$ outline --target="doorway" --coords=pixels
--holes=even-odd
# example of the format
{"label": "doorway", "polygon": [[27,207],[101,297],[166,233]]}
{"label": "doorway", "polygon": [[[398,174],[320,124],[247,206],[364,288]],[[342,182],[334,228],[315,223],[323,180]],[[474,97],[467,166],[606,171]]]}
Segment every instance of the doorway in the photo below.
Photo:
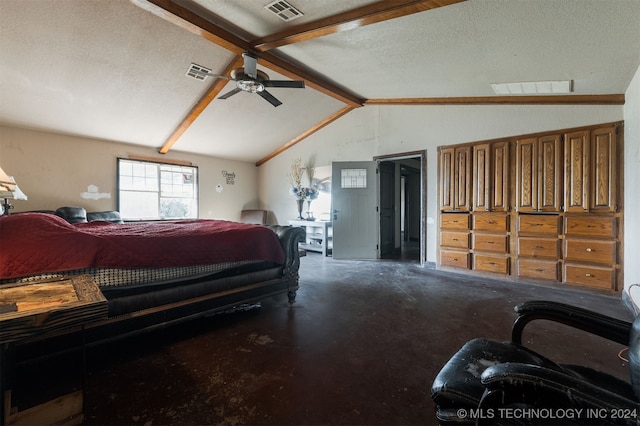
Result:
{"label": "doorway", "polygon": [[394,259],[418,262],[423,266],[426,262],[426,173],[425,169],[426,159],[425,151],[392,155],[373,158],[379,162],[380,183],[379,187],[380,221],[380,258]]}

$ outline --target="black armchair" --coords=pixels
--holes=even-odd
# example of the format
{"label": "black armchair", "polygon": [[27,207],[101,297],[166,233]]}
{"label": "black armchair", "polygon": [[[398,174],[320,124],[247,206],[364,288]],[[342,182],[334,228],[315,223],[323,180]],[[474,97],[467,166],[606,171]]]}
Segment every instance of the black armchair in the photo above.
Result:
{"label": "black armchair", "polygon": [[[436,416],[441,424],[547,424],[640,425],[640,317],[632,323],[613,318],[588,310],[560,303],[544,301],[532,301],[516,306],[517,318],[513,326],[511,342],[500,342],[484,339],[474,339],[468,342],[446,363],[433,382],[431,393],[436,406]],[[629,358],[630,383],[612,376],[584,366],[557,364],[522,345],[522,335],[526,324],[538,318],[565,324],[628,346]]]}

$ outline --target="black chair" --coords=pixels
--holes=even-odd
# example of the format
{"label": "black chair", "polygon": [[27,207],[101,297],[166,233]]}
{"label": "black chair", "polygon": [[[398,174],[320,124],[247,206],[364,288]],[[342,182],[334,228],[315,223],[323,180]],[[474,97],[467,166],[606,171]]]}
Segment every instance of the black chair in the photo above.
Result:
{"label": "black chair", "polygon": [[[446,363],[432,384],[431,395],[436,405],[436,416],[440,424],[553,424],[640,425],[640,317],[632,323],[566,304],[546,301],[530,301],[514,307],[518,317],[513,325],[511,342],[500,342],[484,339],[474,339],[468,342]],[[539,319],[549,320],[574,327],[629,347],[630,383],[590,368],[577,365],[557,364],[522,345],[522,333],[527,323]]]}

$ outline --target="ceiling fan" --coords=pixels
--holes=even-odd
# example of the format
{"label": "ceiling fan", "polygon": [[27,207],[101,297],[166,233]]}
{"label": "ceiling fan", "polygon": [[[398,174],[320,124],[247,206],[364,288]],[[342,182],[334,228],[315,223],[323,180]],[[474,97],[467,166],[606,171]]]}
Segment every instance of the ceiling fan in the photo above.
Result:
{"label": "ceiling fan", "polygon": [[218,97],[218,99],[226,99],[237,93],[242,91],[250,93],[256,93],[263,98],[276,107],[283,103],[266,90],[267,87],[284,88],[305,88],[304,81],[284,80],[269,80],[269,76],[264,72],[257,69],[257,65],[258,57],[250,53],[243,53],[244,67],[235,69],[231,73],[231,78],[225,76],[207,73],[205,75],[218,78],[222,78],[236,82],[236,88]]}

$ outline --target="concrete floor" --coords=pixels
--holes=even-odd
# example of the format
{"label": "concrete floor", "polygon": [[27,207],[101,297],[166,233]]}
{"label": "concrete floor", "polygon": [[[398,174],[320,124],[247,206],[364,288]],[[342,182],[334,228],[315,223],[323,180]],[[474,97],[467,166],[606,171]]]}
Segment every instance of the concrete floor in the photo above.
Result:
{"label": "concrete floor", "polygon": [[[84,425],[280,424],[370,425],[428,425],[436,423],[430,393],[431,382],[443,364],[465,342],[474,337],[509,340],[514,305],[527,300],[544,299],[570,303],[624,319],[633,317],[619,296],[600,295],[573,288],[559,288],[473,278],[423,268],[411,260],[341,261],[311,253],[302,259],[298,300],[292,308],[284,301],[265,300],[260,309],[202,319],[138,337],[89,349]],[[627,364],[618,357],[620,346],[563,326],[541,321],[530,324],[524,337],[527,345],[554,360],[589,365],[628,380]]]}

